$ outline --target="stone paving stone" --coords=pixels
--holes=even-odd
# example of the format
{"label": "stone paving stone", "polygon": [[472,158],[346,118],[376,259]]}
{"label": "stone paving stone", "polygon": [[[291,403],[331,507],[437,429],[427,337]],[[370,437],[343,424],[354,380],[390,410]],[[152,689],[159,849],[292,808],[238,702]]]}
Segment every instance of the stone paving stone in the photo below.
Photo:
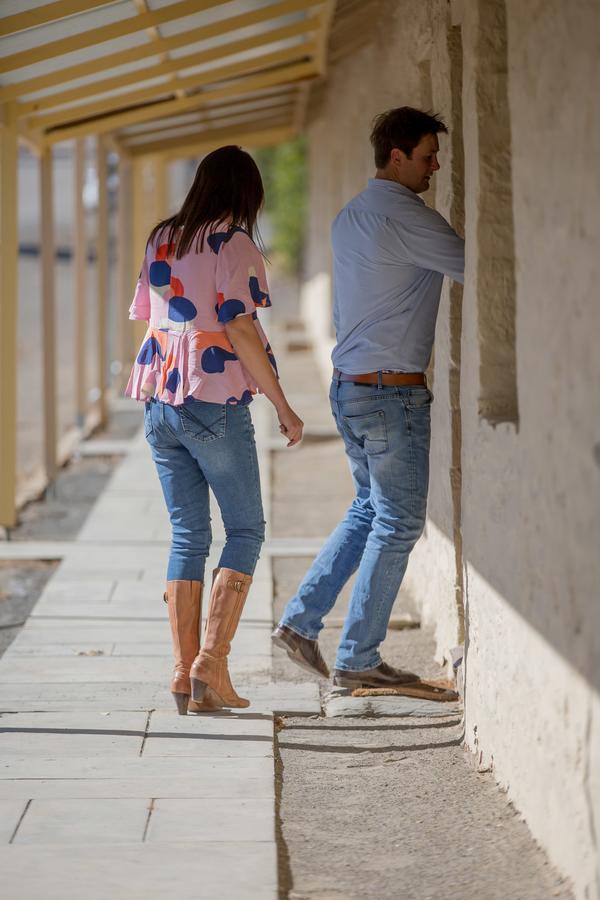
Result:
{"label": "stone paving stone", "polygon": [[172,841],[183,842],[214,841],[273,841],[275,837],[274,832],[274,803],[272,795],[269,799],[178,799],[168,798],[156,800],[150,818],[146,841],[151,843]]}
{"label": "stone paving stone", "polygon": [[78,757],[83,755],[108,756],[134,756],[140,753],[146,728],[147,714],[143,712],[113,712],[106,714],[83,712],[59,713],[48,712],[1,714],[0,719],[0,757],[3,761],[11,757]]}
{"label": "stone paving stone", "polygon": [[11,839],[26,807],[28,797],[6,797],[0,794],[0,844],[7,844]]}
{"label": "stone paving stone", "polygon": [[461,710],[459,703],[430,701],[400,696],[362,697],[352,697],[350,693],[333,692],[324,698],[324,709],[326,717],[387,717],[391,716],[406,717],[436,717],[460,714]]}
{"label": "stone paving stone", "polygon": [[10,900],[96,900],[111,898],[134,900],[164,900],[171,898],[186,900],[277,900],[277,872],[276,845],[272,842],[230,842],[193,844],[157,843],[113,846],[103,845],[101,854],[93,847],[78,847],[76,853],[66,846],[37,845],[33,860],[31,848],[26,845],[13,845],[0,848],[0,868],[3,884],[11,886]]}
{"label": "stone paving stone", "polygon": [[150,799],[97,799],[91,802],[87,799],[61,799],[36,799],[31,802],[14,838],[13,844],[94,845],[115,844],[135,842],[142,842],[150,805]]}

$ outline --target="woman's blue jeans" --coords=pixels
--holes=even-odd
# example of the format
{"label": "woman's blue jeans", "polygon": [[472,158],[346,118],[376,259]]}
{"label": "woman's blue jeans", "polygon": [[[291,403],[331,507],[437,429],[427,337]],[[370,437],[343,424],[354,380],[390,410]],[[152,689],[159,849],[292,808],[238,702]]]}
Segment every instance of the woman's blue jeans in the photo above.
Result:
{"label": "woman's blue jeans", "polygon": [[343,439],[356,490],[356,496],[342,521],[330,536],[285,610],[281,622],[304,637],[316,639],[322,627],[322,619],[333,608],[339,593],[352,574],[358,570],[337,654],[336,669],[361,671],[375,667],[381,662],[379,646],[385,637],[390,615],[407,566],[409,554],[424,529],[429,475],[430,420],[431,393],[424,387],[371,386],[338,381],[334,377],[330,393],[331,408],[339,431]]}
{"label": "woman's blue jeans", "polygon": [[262,506],[258,462],[251,415],[248,407],[216,404],[193,399],[178,407],[154,400],[145,403],[145,432],[159,476],[172,527],[172,540],[166,580],[204,580],[205,565],[211,542],[209,487],[213,491],[219,506],[226,533],[226,540],[218,565],[249,575],[253,574],[266,533]]}

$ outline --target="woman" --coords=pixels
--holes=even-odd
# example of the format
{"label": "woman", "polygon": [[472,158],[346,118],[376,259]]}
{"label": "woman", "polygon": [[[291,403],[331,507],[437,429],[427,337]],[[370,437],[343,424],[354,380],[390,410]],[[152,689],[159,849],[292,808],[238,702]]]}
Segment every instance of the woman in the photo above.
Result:
{"label": "woman", "polygon": [[[149,326],[132,371],[125,394],[145,402],[145,431],[161,483],[172,526],[172,540],[164,599],[168,604],[175,659],[171,688],[180,714],[218,706],[245,707],[250,703],[236,694],[228,675],[227,660],[265,535],[257,456],[249,405],[257,390],[265,394],[275,407],[288,448],[301,440],[303,423],[291,409],[278,382],[275,359],[257,317],[256,309],[270,306],[263,259],[253,239],[264,194],[260,173],[251,156],[234,145],[218,149],[203,159],[180,212],[158,224],[150,234],[129,319],[148,320]],[[218,501],[226,532],[226,541],[212,583],[206,629],[201,648],[199,638],[204,570],[210,546],[209,486]]]}

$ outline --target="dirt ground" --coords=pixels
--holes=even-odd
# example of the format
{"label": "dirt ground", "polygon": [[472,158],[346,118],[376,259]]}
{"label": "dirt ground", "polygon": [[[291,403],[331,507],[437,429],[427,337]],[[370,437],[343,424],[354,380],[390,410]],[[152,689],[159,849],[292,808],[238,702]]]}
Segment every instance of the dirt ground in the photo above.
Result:
{"label": "dirt ground", "polygon": [[[292,900],[508,900],[546,900],[573,896],[534,842],[527,827],[489,772],[478,772],[472,755],[462,748],[463,733],[460,713],[433,718],[327,718],[323,716],[285,718],[278,734],[277,761],[281,888],[280,896]],[[280,537],[324,537],[340,519],[353,494],[340,439],[309,441],[293,452],[277,451],[273,457],[272,533]],[[324,427],[329,418],[325,393],[318,382],[311,354],[278,352],[284,387],[298,396],[298,410],[310,428]],[[446,676],[434,660],[432,635],[420,630],[389,631],[381,653],[387,661],[433,678]],[[309,566],[311,558],[273,559],[275,622]],[[322,651],[331,669],[340,632],[339,621],[345,612],[351,586],[346,587],[319,638]],[[293,665],[280,650],[273,650],[273,678],[298,682],[312,677]],[[393,614],[414,611],[400,595]],[[322,696],[329,686],[321,681]]]}

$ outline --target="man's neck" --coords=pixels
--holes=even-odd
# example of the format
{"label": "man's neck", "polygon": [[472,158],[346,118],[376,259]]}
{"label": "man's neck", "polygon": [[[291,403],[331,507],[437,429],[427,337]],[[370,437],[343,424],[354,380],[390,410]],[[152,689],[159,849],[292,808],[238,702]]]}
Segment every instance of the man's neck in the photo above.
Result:
{"label": "man's neck", "polygon": [[383,180],[390,181],[399,185],[407,189],[413,191],[410,187],[402,182],[393,172],[386,169],[377,169],[374,178],[377,180]]}

